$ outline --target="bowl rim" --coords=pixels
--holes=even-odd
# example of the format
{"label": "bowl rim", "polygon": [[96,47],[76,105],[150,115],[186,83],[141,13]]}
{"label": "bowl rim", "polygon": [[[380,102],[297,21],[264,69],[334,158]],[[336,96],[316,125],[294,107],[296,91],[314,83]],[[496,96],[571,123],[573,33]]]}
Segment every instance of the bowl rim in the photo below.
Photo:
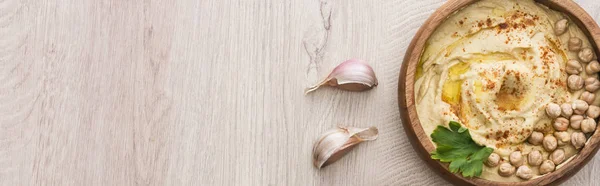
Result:
{"label": "bowl rim", "polygon": [[[585,145],[572,160],[562,165],[560,169],[538,178],[521,182],[499,182],[478,178],[467,178],[455,173],[451,173],[448,169],[448,163],[442,163],[436,160],[430,159],[430,154],[435,148],[424,131],[418,118],[414,98],[414,88],[416,68],[422,54],[425,43],[438,26],[446,20],[448,16],[461,9],[480,0],[449,0],[440,7],[427,19],[416,33],[408,47],[404,57],[399,76],[398,99],[400,114],[404,130],[408,137],[411,144],[428,166],[445,179],[453,184],[462,185],[541,185],[558,184],[565,181],[571,177],[591,160],[598,150],[600,146],[600,125]],[[579,26],[589,39],[596,54],[600,54],[597,46],[600,46],[600,29],[592,17],[582,8],[573,1],[557,0],[535,0],[536,2],[544,5],[552,9],[563,13],[569,16],[573,22]]]}

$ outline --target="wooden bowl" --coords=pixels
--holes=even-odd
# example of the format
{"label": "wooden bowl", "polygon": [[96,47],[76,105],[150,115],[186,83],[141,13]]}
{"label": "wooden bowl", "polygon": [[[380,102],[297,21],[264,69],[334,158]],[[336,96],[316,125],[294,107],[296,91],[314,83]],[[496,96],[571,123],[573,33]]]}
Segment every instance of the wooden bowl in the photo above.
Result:
{"label": "wooden bowl", "polygon": [[[434,170],[445,179],[454,184],[459,185],[553,185],[558,184],[568,179],[580,170],[596,153],[600,144],[600,129],[595,131],[586,145],[572,161],[567,162],[559,169],[542,177],[522,182],[498,182],[477,178],[465,178],[458,174],[452,173],[448,170],[448,163],[442,163],[436,160],[430,159],[430,153],[435,150],[435,146],[431,142],[422,127],[417,114],[414,98],[414,88],[416,69],[424,48],[425,42],[440,24],[444,22],[446,18],[463,7],[464,7],[478,0],[450,0],[435,11],[418,31],[409,46],[404,59],[401,70],[399,80],[399,104],[401,117],[405,132],[409,138],[413,147],[419,154],[422,159]],[[572,21],[580,27],[590,40],[596,53],[599,54],[597,46],[600,46],[600,29],[597,24],[589,14],[574,2],[569,0],[536,0],[537,2],[545,5],[555,10],[565,13],[571,17]]]}

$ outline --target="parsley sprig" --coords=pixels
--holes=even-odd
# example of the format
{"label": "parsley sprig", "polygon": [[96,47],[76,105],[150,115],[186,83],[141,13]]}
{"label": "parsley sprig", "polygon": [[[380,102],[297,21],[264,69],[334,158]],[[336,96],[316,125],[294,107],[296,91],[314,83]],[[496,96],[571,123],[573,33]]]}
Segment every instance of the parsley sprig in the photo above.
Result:
{"label": "parsley sprig", "polygon": [[488,147],[477,145],[472,139],[467,128],[461,126],[461,124],[457,122],[451,121],[449,124],[450,129],[442,126],[438,126],[431,135],[432,140],[437,146],[436,150],[431,153],[431,158],[444,162],[450,162],[449,168],[452,173],[461,172],[464,177],[481,176],[484,161],[488,158],[493,151],[493,149]]}

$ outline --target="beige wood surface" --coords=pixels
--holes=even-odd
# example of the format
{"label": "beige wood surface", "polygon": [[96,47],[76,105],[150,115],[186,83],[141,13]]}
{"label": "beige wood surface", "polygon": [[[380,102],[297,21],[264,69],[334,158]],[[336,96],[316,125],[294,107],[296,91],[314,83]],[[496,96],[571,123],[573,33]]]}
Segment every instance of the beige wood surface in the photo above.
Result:
{"label": "beige wood surface", "polygon": [[[0,0],[0,185],[439,185],[448,184],[424,165],[410,146],[400,123],[397,101],[397,91],[399,68],[407,46],[419,26],[444,1],[440,0],[237,0]],[[321,170],[313,168],[311,157],[312,144],[321,133],[337,125],[376,126],[381,130],[379,140],[362,144],[338,162]],[[375,89],[362,93],[345,92],[326,87],[306,96],[302,90],[324,76],[337,64],[349,58],[365,59],[373,66],[380,83]],[[600,157],[596,157],[565,185],[597,185],[600,181]],[[595,19],[600,20],[600,2],[593,0],[578,0]]]}

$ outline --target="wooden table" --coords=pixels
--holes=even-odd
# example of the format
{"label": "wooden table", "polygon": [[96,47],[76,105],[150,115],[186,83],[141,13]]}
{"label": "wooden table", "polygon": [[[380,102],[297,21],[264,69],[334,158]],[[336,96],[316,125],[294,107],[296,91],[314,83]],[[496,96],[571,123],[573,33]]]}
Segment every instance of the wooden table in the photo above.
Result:
{"label": "wooden table", "polygon": [[[409,144],[400,123],[397,102],[397,91],[399,67],[408,44],[420,25],[444,1],[390,0],[330,0],[177,0],[68,0],[2,0],[0,7],[0,185],[437,185],[448,184],[425,166]],[[362,144],[338,162],[321,170],[313,168],[311,153],[313,143],[322,132],[337,125],[376,126],[381,130],[379,140]],[[369,92],[356,93],[324,88],[305,96],[302,90],[324,76],[337,64],[349,58],[364,59],[372,65],[380,81],[379,86]],[[565,185],[598,185],[600,171],[600,158],[598,156]],[[593,0],[579,0],[580,4],[600,21],[600,2]]]}

